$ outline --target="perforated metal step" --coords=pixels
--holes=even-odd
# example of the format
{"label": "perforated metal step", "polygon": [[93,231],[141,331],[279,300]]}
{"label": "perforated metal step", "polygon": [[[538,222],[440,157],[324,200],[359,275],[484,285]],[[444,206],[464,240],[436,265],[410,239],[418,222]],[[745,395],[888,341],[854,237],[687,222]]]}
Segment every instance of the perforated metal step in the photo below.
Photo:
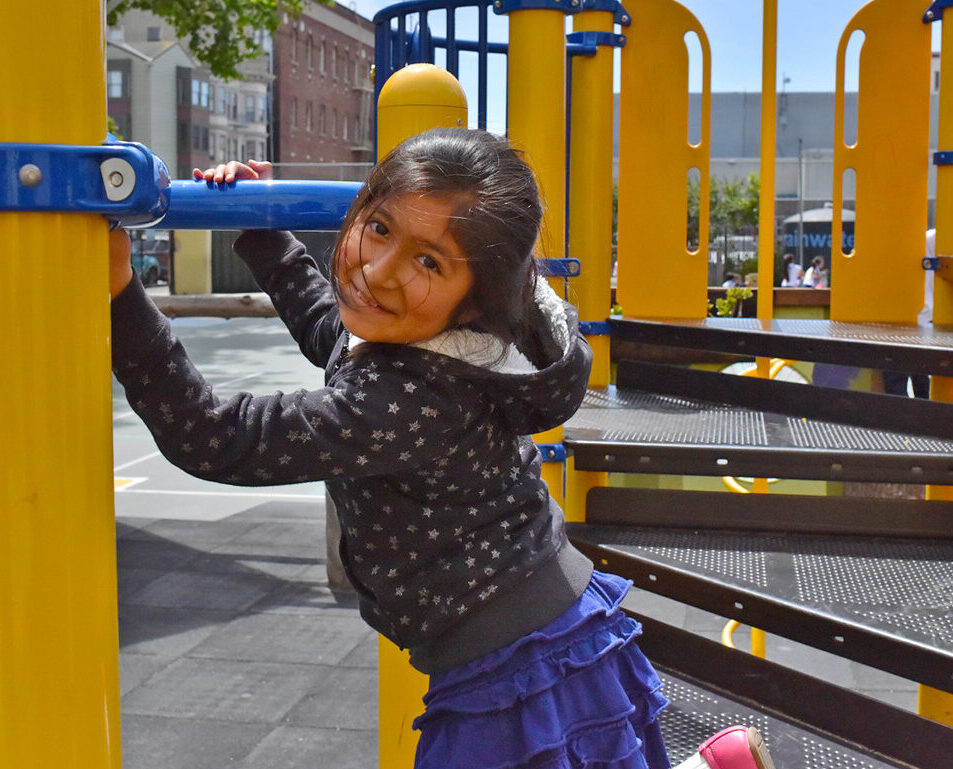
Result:
{"label": "perforated metal step", "polygon": [[582,470],[691,475],[735,475],[811,479],[953,484],[953,441],[819,421],[643,391],[612,388],[588,391],[582,406],[565,427],[565,444],[574,452],[576,469]]}
{"label": "perforated metal step", "polygon": [[569,533],[574,543],[600,567],[633,580],[638,587],[859,662],[953,693],[953,540],[910,539],[687,529],[656,529],[572,523]]}
{"label": "perforated metal step", "polygon": [[671,758],[676,762],[690,755],[703,740],[720,729],[733,724],[755,726],[762,733],[778,769],[881,769],[888,767],[927,769],[948,769],[953,751],[953,729],[792,668],[736,650],[636,612],[632,615],[642,623],[644,632],[638,643],[661,674],[665,693],[673,703],[660,720]]}
{"label": "perforated metal step", "polygon": [[673,766],[696,752],[700,743],[722,729],[738,724],[756,727],[764,738],[774,760],[776,769],[878,769],[895,768],[897,764],[882,761],[750,708],[744,707],[708,690],[683,680],[673,674],[662,672],[663,690],[671,703],[659,719],[669,756]]}
{"label": "perforated metal step", "polygon": [[752,318],[707,318],[697,321],[675,320],[652,321],[614,317],[610,319],[612,338],[640,343],[700,349],[744,355],[756,355],[870,368],[949,375],[953,374],[953,331],[939,328],[886,324],[859,324],[807,319],[777,319],[766,322]]}

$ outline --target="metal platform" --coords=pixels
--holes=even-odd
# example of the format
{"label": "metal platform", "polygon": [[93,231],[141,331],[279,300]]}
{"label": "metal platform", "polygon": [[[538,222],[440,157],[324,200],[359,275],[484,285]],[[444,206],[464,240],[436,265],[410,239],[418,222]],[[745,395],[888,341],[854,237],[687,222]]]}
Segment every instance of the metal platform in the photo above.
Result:
{"label": "metal platform", "polygon": [[644,391],[609,388],[587,392],[583,405],[565,426],[565,444],[574,453],[576,470],[689,475],[729,475],[848,481],[953,484],[953,441],[837,424]]}
{"label": "metal platform", "polygon": [[722,728],[737,723],[758,727],[771,751],[777,769],[881,769],[900,767],[922,769],[948,769],[953,748],[953,729],[794,670],[718,644],[662,622],[635,614],[645,630],[639,645],[661,673],[663,690],[673,703],[661,714],[660,723],[673,764],[691,755],[705,738]]}
{"label": "metal platform", "polygon": [[638,587],[908,679],[953,693],[953,539],[939,540],[794,533],[610,526],[587,523],[570,525],[571,540],[602,569],[632,579]]}
{"label": "metal platform", "polygon": [[953,404],[918,398],[827,387],[756,377],[745,377],[684,367],[628,360],[621,360],[618,365],[616,381],[618,388],[626,390],[643,390],[680,397],[697,398],[709,402],[734,405],[793,416],[823,420],[857,426],[953,440]]}
{"label": "metal platform", "polygon": [[775,357],[852,366],[951,376],[953,372],[953,330],[936,328],[888,324],[859,324],[807,319],[777,319],[767,322],[752,318],[707,318],[695,321],[681,319],[653,321],[614,317],[609,319],[613,338],[638,343],[708,350],[740,355]]}

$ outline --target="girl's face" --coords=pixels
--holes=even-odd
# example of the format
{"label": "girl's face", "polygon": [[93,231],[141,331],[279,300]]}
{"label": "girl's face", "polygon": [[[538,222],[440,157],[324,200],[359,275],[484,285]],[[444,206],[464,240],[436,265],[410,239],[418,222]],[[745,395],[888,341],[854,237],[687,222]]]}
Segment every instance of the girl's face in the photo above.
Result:
{"label": "girl's face", "polygon": [[462,322],[473,317],[458,318],[455,313],[473,285],[473,274],[464,254],[448,231],[448,224],[459,204],[459,198],[443,195],[405,193],[385,201],[373,211],[356,219],[345,239],[337,266],[338,288],[343,299],[339,304],[342,321],[350,332],[369,342],[410,343],[429,339],[446,329],[453,321]]}

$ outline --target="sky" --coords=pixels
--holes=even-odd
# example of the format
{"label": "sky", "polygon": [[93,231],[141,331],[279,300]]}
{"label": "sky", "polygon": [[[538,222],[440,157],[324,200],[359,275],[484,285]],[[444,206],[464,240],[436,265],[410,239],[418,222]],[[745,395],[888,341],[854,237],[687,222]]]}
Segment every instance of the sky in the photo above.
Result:
{"label": "sky", "polygon": [[[778,24],[777,91],[834,91],[836,51],[842,33],[855,13],[866,4],[863,0],[778,0]],[[761,72],[762,4],[760,0],[683,0],[682,4],[696,16],[708,37],[712,52],[712,92],[736,91],[761,92]],[[384,0],[340,0],[370,19],[377,11],[394,3]],[[471,19],[457,14],[458,36],[476,40],[476,13]],[[505,40],[505,23],[500,19],[491,24],[491,40]],[[498,123],[502,118],[502,105],[490,105],[488,123]],[[698,90],[696,83],[700,85],[700,70],[693,67],[696,57],[691,56],[691,90]],[[848,90],[852,90],[850,60],[854,45],[848,49]],[[934,50],[938,49],[940,24],[934,24]],[[922,0],[917,11],[918,17],[930,4],[930,0]],[[471,87],[461,70],[461,81],[469,96]],[[441,23],[438,17],[431,24],[435,35],[442,31],[433,27]]]}

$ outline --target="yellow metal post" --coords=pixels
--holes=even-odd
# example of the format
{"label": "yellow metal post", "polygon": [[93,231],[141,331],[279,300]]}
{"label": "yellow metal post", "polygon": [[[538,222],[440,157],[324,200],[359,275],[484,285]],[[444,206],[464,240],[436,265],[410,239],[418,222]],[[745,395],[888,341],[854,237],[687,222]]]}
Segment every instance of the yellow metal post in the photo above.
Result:
{"label": "yellow metal post", "polygon": [[415,63],[396,71],[382,86],[378,100],[378,158],[382,158],[401,141],[432,128],[466,127],[468,118],[466,96],[459,82],[447,71],[428,63]]}
{"label": "yellow metal post", "polygon": [[[671,0],[628,0],[625,4],[633,22],[626,30],[627,43],[621,53],[617,300],[626,316],[650,318],[701,318],[707,316],[710,86],[711,58],[707,36],[696,18],[683,6]],[[689,139],[689,55],[684,36],[691,31],[698,36],[702,52],[702,92],[700,143],[692,145]],[[696,168],[700,179],[698,244],[687,246],[688,178],[690,170]]]}
{"label": "yellow metal post", "polygon": [[759,209],[757,317],[765,322],[773,318],[773,300],[775,221],[776,64],[777,54],[777,0],[763,0],[762,62],[760,188]]}
{"label": "yellow metal post", "polygon": [[[599,46],[594,56],[574,56],[572,63],[570,138],[569,256],[579,259],[582,264],[582,274],[573,281],[574,294],[571,298],[578,304],[580,320],[606,321],[611,305],[613,124],[613,47]],[[592,388],[603,388],[609,384],[609,337],[604,335],[588,337],[594,353],[589,383]],[[574,16],[574,31],[614,32],[613,13],[603,11],[586,11]]]}
{"label": "yellow metal post", "polygon": [[[579,259],[582,265],[581,275],[573,281],[572,301],[578,304],[580,320],[598,322],[607,320],[611,303],[612,235],[613,47],[599,46],[594,56],[575,56],[572,62],[570,129],[569,204],[569,256]],[[585,495],[591,487],[607,485],[607,473],[575,471],[572,457],[567,459],[565,511],[568,520],[583,521],[585,516]],[[610,347],[608,335],[593,335],[586,337],[593,349],[593,363],[588,385],[595,389],[606,388],[610,381]],[[574,31],[614,32],[613,13],[604,11],[586,11],[574,16]]]}
{"label": "yellow metal post", "polygon": [[[458,81],[447,72],[433,65],[420,63],[410,65],[394,73],[382,87],[378,102],[378,154],[381,158],[404,139],[435,127],[467,127],[467,98]],[[428,687],[428,678],[410,666],[408,654],[380,635],[378,649],[379,693],[379,769],[407,769],[413,765],[418,737],[411,727],[413,719],[422,712],[422,699]]]}
{"label": "yellow metal post", "polygon": [[[112,465],[107,224],[100,216],[76,214],[0,214],[0,285],[4,286],[0,325],[4,330],[4,373],[0,380],[0,402],[6,404],[0,448],[0,760],[0,766],[21,769],[102,769],[120,767],[120,743],[115,535],[111,470]],[[0,115],[0,141],[98,145],[106,136],[106,114],[103,4],[100,0],[38,0],[4,3],[4,43],[0,50],[0,77],[7,83]]]}
{"label": "yellow metal post", "polygon": [[[874,0],[861,8],[845,28],[838,47],[835,122],[831,284],[830,319],[851,322],[887,322],[915,324],[922,305],[924,275],[916,266],[924,251],[924,235],[927,224],[931,38],[929,25],[921,23],[924,7],[920,0]],[[859,59],[859,85],[856,142],[850,145],[845,140],[844,89],[846,48],[854,31],[864,33]],[[842,248],[843,175],[847,169],[855,170],[854,252],[845,255]]]}
{"label": "yellow metal post", "polygon": [[[565,16],[561,10],[518,10],[509,14],[508,93],[508,137],[515,147],[522,150],[536,175],[544,205],[544,215],[537,256],[547,258],[565,257],[566,157],[566,128],[565,97],[566,87]],[[553,497],[562,504],[564,498],[564,465],[558,462],[548,462],[543,465],[543,476]],[[563,431],[560,427],[533,437],[539,443],[562,443]],[[560,277],[552,282],[560,294],[564,283]]]}

